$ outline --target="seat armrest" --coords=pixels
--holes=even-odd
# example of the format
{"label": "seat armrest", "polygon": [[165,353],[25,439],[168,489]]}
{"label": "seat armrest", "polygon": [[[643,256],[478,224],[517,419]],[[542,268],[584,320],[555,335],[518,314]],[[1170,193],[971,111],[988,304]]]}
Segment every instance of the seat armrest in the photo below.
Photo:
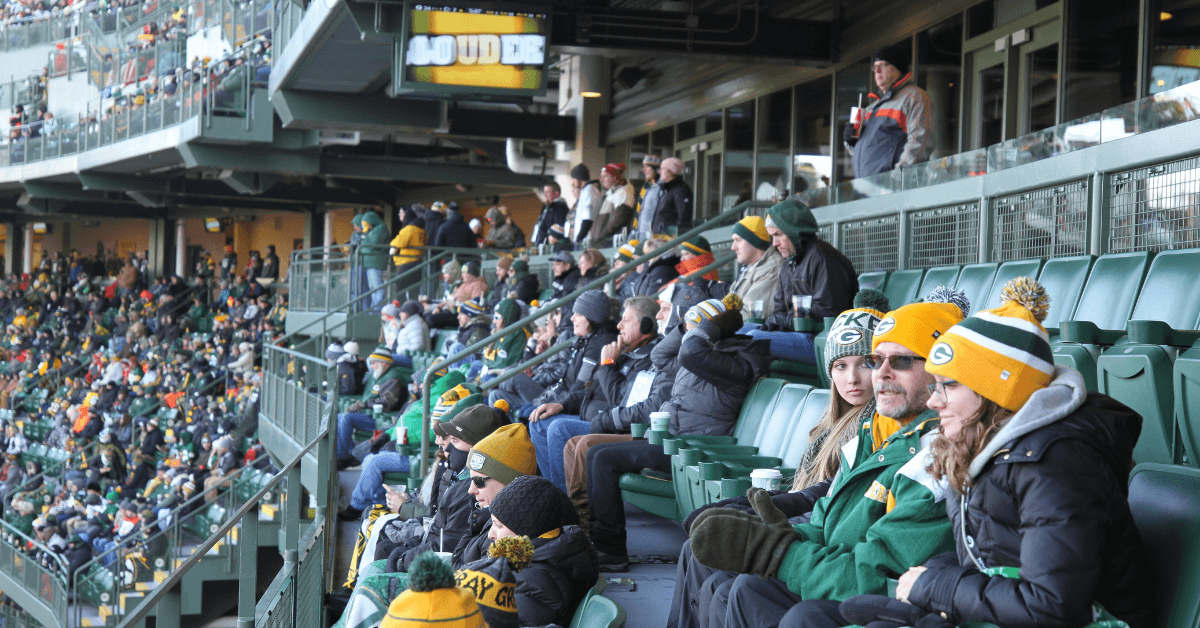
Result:
{"label": "seat armrest", "polygon": [[1095,324],[1088,321],[1063,321],[1061,325],[1061,340],[1068,343],[1102,345],[1113,345],[1126,335],[1125,330],[1100,330]]}
{"label": "seat armrest", "polygon": [[1127,322],[1127,330],[1130,341],[1137,344],[1158,345],[1164,345],[1178,347],[1189,347],[1200,339],[1200,332],[1195,331],[1177,330],[1170,327],[1162,321],[1144,320],[1137,320]]}

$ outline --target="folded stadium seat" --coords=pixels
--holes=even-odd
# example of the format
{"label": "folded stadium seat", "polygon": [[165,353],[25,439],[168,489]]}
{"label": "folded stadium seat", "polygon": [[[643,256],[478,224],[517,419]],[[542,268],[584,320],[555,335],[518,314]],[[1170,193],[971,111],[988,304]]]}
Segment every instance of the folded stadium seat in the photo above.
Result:
{"label": "folded stadium seat", "polygon": [[1181,447],[1188,457],[1187,464],[1197,465],[1197,456],[1196,452],[1200,452],[1200,341],[1178,356],[1173,366],[1173,377],[1172,382],[1176,423]]}
{"label": "folded stadium seat", "polygon": [[981,304],[985,301],[991,290],[999,267],[999,263],[980,263],[963,266],[957,281],[955,288],[965,293],[971,305],[971,312],[982,310]]}
{"label": "folded stadium seat", "polygon": [[[718,444],[733,444],[738,442],[753,443],[757,438],[763,419],[772,412],[779,394],[786,382],[779,379],[765,378],[760,380],[751,389],[743,403],[733,437],[715,437],[693,436],[672,438],[663,441],[664,452],[674,456],[678,454],[680,445],[689,446],[684,442]],[[647,471],[640,474],[629,473],[622,476],[619,483],[623,500],[651,513],[670,519],[680,520],[691,511],[680,512],[679,501],[685,498],[684,483],[680,481],[678,490],[671,477]]]}
{"label": "folded stadium seat", "polygon": [[[811,441],[810,432],[822,420],[827,410],[832,392],[827,389],[814,389],[806,398],[800,411],[793,420],[794,424],[786,444],[779,454],[782,461],[780,469],[784,478],[783,487],[787,487]],[[749,476],[754,469],[763,467],[747,465],[737,459],[713,463],[701,462],[701,472],[706,477],[704,504],[743,495],[750,485]],[[720,467],[709,470],[705,466]]]}
{"label": "folded stadium seat", "polygon": [[578,628],[581,624],[582,618],[588,601],[592,598],[601,594],[606,590],[607,584],[607,579],[602,576],[598,578],[597,582],[585,595],[580,601],[573,616],[569,628]]}
{"label": "folded stadium seat", "polygon": [[[1173,364],[1180,349],[1189,347],[1200,335],[1180,333],[1200,329],[1200,282],[1195,281],[1196,270],[1200,267],[1200,249],[1162,251],[1154,258],[1127,326],[1128,335],[1098,357],[1096,364],[1098,390],[1115,398],[1140,413],[1144,421],[1134,454],[1135,461],[1169,463],[1176,462],[1174,395],[1172,388]],[[1189,451],[1191,460],[1196,460],[1195,451]]]}
{"label": "folded stadium seat", "polygon": [[681,508],[688,512],[706,503],[706,480],[721,480],[723,467],[716,463],[727,461],[738,462],[740,467],[759,468],[776,468],[782,464],[781,454],[786,447],[797,424],[806,399],[813,390],[810,386],[790,383],[782,388],[772,410],[762,421],[755,438],[752,442],[730,446],[700,444],[693,446],[682,446],[677,454],[672,455],[673,481],[680,496]]}
{"label": "folded stadium seat", "polygon": [[[1125,329],[1150,262],[1150,252],[1137,252],[1105,255],[1096,260],[1081,294],[1074,315],[1059,322],[1060,338],[1051,344],[1056,363],[1073,367],[1082,373],[1089,391],[1099,391],[1096,376],[1096,361],[1103,345],[1111,345],[1125,335]],[[1053,305],[1054,294],[1050,293]]]}
{"label": "folded stadium seat", "polygon": [[858,276],[859,289],[870,288],[882,290],[886,283],[889,275],[889,271],[876,271],[863,273]]}
{"label": "folded stadium seat", "polygon": [[1129,488],[1129,505],[1142,541],[1141,549],[1144,565],[1153,566],[1144,572],[1146,590],[1154,597],[1149,606],[1157,614],[1149,624],[1154,628],[1194,628],[1200,615],[1200,537],[1195,532],[1200,526],[1200,471],[1175,465],[1140,464],[1131,472]]}
{"label": "folded stadium seat", "polygon": [[1058,335],[1058,327],[1062,320],[1070,320],[1074,313],[1096,257],[1089,255],[1048,259],[1037,278],[1051,298],[1049,313],[1042,323],[1052,338]]}
{"label": "folded stadium seat", "polygon": [[891,273],[883,290],[888,297],[892,310],[914,301],[918,296],[925,273],[924,269],[897,270]]}
{"label": "folded stadium seat", "polygon": [[1037,278],[1042,265],[1042,259],[1032,259],[1002,263],[997,271],[991,288],[981,302],[972,301],[972,311],[980,311],[999,307],[1001,290],[1007,282],[1017,277]]}
{"label": "folded stadium seat", "polygon": [[627,618],[626,611],[617,602],[596,594],[588,599],[578,623],[572,622],[571,628],[620,628],[624,626]]}
{"label": "folded stadium seat", "polygon": [[[957,283],[961,267],[956,265],[931,268],[927,270],[916,296],[914,298],[922,298],[931,291],[939,286],[953,287]],[[900,304],[892,303],[893,308],[899,307]]]}

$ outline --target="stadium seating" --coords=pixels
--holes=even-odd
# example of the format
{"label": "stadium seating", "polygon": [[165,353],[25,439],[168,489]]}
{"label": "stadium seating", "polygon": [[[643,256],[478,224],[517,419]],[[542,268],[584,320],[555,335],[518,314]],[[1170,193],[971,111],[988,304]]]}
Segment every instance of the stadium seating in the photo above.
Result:
{"label": "stadium seating", "polygon": [[[946,266],[931,268],[926,271],[922,282],[914,298],[922,297],[939,286],[943,286],[952,287],[956,285],[962,267],[956,266]],[[893,303],[894,308],[899,306]]]}
{"label": "stadium seating", "polygon": [[963,267],[955,285],[955,288],[965,293],[971,305],[971,312],[980,311],[990,292],[997,274],[999,263],[984,263],[967,265]]}
{"label": "stadium seating", "polygon": [[888,297],[893,309],[914,301],[920,294],[919,290],[925,273],[924,269],[913,269],[892,272],[883,290]]}
{"label": "stadium seating", "polygon": [[888,279],[889,271],[874,271],[860,274],[858,278],[859,289],[871,288],[876,289],[883,289]]}
{"label": "stadium seating", "polygon": [[1195,532],[1200,526],[1200,471],[1175,465],[1140,464],[1131,473],[1128,498],[1130,508],[1141,537],[1143,565],[1150,566],[1142,575],[1146,580],[1146,590],[1154,597],[1149,607],[1157,612],[1150,625],[1156,628],[1194,628],[1200,615],[1200,537]]}

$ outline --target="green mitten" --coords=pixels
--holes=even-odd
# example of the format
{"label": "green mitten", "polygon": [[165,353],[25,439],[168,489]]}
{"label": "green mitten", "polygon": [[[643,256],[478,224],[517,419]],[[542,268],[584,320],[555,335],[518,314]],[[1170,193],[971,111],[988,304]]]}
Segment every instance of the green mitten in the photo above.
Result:
{"label": "green mitten", "polygon": [[693,554],[700,563],[708,567],[719,570],[755,574],[765,578],[774,578],[790,545],[797,540],[797,533],[778,510],[771,506],[774,512],[768,512],[772,523],[741,513],[737,516],[733,516],[723,509],[714,509],[714,513],[693,524],[690,541]]}
{"label": "green mitten", "polygon": [[747,497],[752,507],[764,523],[771,525],[782,523],[786,524],[788,520],[787,516],[774,505],[770,491],[755,487],[753,487],[747,490]]}
{"label": "green mitten", "polygon": [[696,526],[707,518],[713,516],[724,516],[742,518],[755,521],[761,520],[756,514],[737,509],[727,508],[711,508],[698,513],[687,530],[693,530]]}

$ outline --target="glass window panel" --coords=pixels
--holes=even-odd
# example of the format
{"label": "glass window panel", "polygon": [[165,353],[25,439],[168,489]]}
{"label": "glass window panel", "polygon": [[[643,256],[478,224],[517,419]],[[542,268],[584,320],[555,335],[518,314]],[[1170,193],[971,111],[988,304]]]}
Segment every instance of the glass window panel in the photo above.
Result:
{"label": "glass window panel", "polygon": [[[1200,5],[1193,0],[1162,0],[1151,3],[1149,14],[1149,27],[1150,49],[1146,65],[1148,70],[1148,94],[1159,93],[1200,79],[1200,27]],[[1098,110],[1118,103],[1114,102],[1094,109]],[[1133,100],[1125,97],[1121,102]],[[1133,43],[1137,43],[1135,34]]]}
{"label": "glass window panel", "polygon": [[981,131],[980,146],[989,146],[1003,141],[1005,65],[1001,63],[984,69],[978,73],[980,100],[978,110],[980,118]]}
{"label": "glass window panel", "polygon": [[697,136],[697,120],[691,120],[679,123],[676,127],[677,136],[677,141],[682,141],[693,138]]}
{"label": "glass window panel", "polygon": [[[1063,93],[1063,121],[1071,120],[1092,114],[1136,99],[1139,21],[1139,3],[1125,0],[1068,0],[1066,12],[1066,39]],[[1193,26],[1187,30],[1192,46],[1200,44],[1200,36]],[[1193,10],[1194,17],[1200,17],[1200,11]]]}
{"label": "glass window panel", "polygon": [[719,205],[720,209],[728,209],[739,203],[753,198],[754,174],[754,155],[753,151],[755,132],[755,101],[749,101],[728,108],[728,127],[725,133],[725,182]]}
{"label": "glass window panel", "polygon": [[959,152],[960,112],[959,106],[960,74],[962,63],[962,21],[958,15],[919,33],[917,39],[917,58],[916,71],[917,85],[928,93],[934,105],[934,118],[936,142],[933,158],[945,157]]}
{"label": "glass window panel", "polygon": [[870,58],[865,58],[859,62],[850,65],[838,72],[837,77],[836,111],[837,121],[836,145],[833,163],[833,177],[836,182],[846,181],[854,178],[852,157],[842,141],[844,129],[849,122],[851,107],[870,104],[869,93],[874,85],[872,75]]}
{"label": "glass window panel", "polygon": [[651,132],[651,151],[665,158],[673,155],[674,145],[674,128],[669,126],[668,127],[656,130]]}
{"label": "glass window panel", "polygon": [[1058,45],[1051,45],[1039,49],[1028,55],[1027,66],[1030,74],[1026,78],[1029,128],[1025,132],[1037,131],[1055,126],[1057,111]]}
{"label": "glass window panel", "polygon": [[[628,140],[623,140],[607,147],[606,152],[606,163],[624,163],[628,165],[629,159],[628,149],[629,145]],[[595,175],[598,177],[598,173]]]}
{"label": "glass window panel", "polygon": [[830,103],[832,96],[832,79],[828,76],[795,87],[795,115],[793,169],[793,181],[790,193],[801,194],[809,190],[828,186],[831,175],[830,138]]}
{"label": "glass window panel", "polygon": [[758,137],[756,157],[757,172],[756,177],[757,181],[752,194],[754,200],[775,202],[784,198],[790,187],[790,156],[792,109],[792,89],[788,88],[759,99],[759,106],[757,119]]}

